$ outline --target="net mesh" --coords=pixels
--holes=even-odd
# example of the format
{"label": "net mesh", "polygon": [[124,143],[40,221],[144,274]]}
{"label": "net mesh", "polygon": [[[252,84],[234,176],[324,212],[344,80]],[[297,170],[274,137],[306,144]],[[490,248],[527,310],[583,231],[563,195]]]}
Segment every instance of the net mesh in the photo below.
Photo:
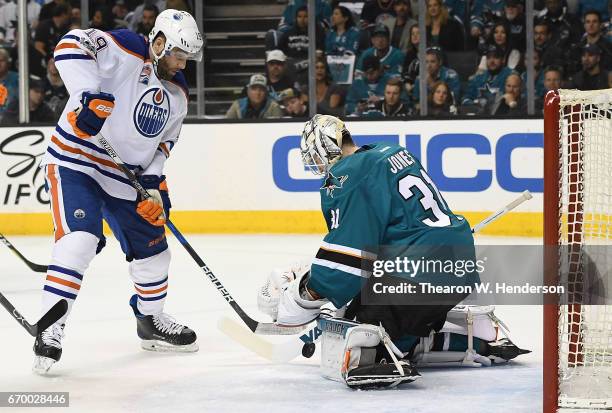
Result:
{"label": "net mesh", "polygon": [[[587,285],[603,281],[603,285],[609,284],[611,260],[604,256],[596,257],[592,254],[605,254],[607,248],[597,247],[589,250],[589,246],[612,245],[612,89],[597,91],[560,90],[559,161],[561,176],[559,199],[559,243],[568,247],[560,250],[559,262],[562,273],[567,274],[568,304],[560,306],[559,317],[559,407],[567,408],[612,409],[612,305],[600,304],[583,304],[591,302],[585,296]],[[594,260],[599,269],[596,281],[587,269]]]}

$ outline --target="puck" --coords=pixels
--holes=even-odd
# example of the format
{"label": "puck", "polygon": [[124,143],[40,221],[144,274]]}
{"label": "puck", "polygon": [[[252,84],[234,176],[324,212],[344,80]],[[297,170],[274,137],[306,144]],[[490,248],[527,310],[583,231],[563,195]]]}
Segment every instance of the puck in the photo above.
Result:
{"label": "puck", "polygon": [[302,349],[302,353],[303,357],[308,358],[312,357],[313,353],[314,354],[316,347],[315,342],[305,343]]}

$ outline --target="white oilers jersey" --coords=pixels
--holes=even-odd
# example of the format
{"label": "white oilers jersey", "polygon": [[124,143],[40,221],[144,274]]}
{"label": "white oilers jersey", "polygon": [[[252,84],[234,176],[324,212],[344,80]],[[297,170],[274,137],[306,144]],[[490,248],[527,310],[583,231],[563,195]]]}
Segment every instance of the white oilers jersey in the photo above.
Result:
{"label": "white oilers jersey", "polygon": [[102,92],[114,95],[115,105],[111,115],[105,122],[100,132],[109,142],[126,165],[134,171],[149,175],[162,175],[165,161],[178,138],[187,109],[188,90],[182,73],[178,72],[172,81],[163,81],[156,77],[149,55],[149,45],[143,37],[128,30],[119,30],[107,32],[90,29],[86,30],[73,30],[63,37],[56,47],[54,54],[55,62],[70,96],[53,134],[42,164],[55,164],[85,173],[93,178],[111,196],[132,200],[136,198],[136,193],[123,173],[99,145],[95,136],[88,139],[78,138],[67,119],[67,114],[79,107],[82,92]]}

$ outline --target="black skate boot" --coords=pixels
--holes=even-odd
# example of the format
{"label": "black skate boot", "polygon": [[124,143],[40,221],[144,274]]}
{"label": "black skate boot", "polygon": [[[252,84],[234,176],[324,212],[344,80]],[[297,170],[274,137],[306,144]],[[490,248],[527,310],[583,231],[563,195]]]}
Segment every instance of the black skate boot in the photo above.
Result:
{"label": "black skate boot", "polygon": [[62,353],[61,339],[64,337],[64,324],[56,324],[58,323],[52,325],[36,336],[35,342],[33,348],[35,355],[33,370],[35,373],[43,375],[47,373],[53,364],[60,360]]}
{"label": "black skate boot", "polygon": [[142,339],[141,346],[144,350],[166,352],[194,352],[198,351],[198,346],[196,342],[197,337],[195,332],[189,328],[178,323],[170,316],[164,313],[156,315],[144,315],[140,313],[137,307],[137,295],[133,295],[130,300],[130,304],[136,317],[137,323],[137,334]]}

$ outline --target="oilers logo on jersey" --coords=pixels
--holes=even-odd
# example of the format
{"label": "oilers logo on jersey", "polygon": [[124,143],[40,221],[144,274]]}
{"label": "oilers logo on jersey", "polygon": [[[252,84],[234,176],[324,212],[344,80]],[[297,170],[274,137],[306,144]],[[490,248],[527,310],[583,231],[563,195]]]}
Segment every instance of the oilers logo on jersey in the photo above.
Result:
{"label": "oilers logo on jersey", "polygon": [[146,137],[151,138],[158,136],[164,128],[169,118],[170,112],[170,101],[166,91],[160,88],[147,89],[139,100],[134,110],[133,121],[139,133]]}

